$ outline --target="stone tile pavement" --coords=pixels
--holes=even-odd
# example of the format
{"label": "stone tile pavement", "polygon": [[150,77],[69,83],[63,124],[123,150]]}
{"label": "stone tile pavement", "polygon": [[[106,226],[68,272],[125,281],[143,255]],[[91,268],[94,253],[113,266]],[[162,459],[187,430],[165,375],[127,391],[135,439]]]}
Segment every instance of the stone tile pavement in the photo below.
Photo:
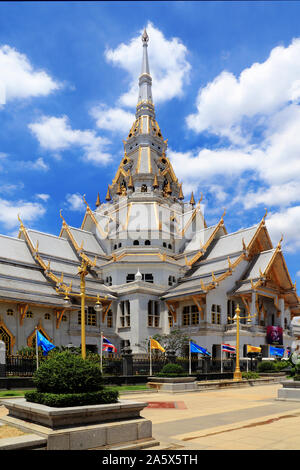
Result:
{"label": "stone tile pavement", "polygon": [[[153,422],[153,437],[160,441],[160,446],[154,449],[159,450],[165,449],[190,450],[300,450],[300,402],[289,402],[277,401],[277,390],[282,387],[279,383],[245,388],[231,388],[180,394],[170,394],[159,392],[155,396],[145,393],[135,396],[135,400],[146,401],[154,403],[161,402],[162,407],[158,409],[159,403],[143,410],[141,415]],[[185,407],[176,405],[172,408],[163,405],[164,402],[184,403]]]}
{"label": "stone tile pavement", "polygon": [[[159,392],[155,394],[147,392],[135,395],[134,400],[139,401],[146,401],[153,404],[141,412],[142,416],[153,421],[153,437],[161,442],[159,447],[153,447],[153,450],[173,449],[180,450],[300,450],[300,402],[277,401],[277,390],[281,387],[280,383],[243,388],[230,388],[178,394],[172,394]],[[7,414],[7,409],[0,405],[0,418]],[[122,398],[132,400],[132,395],[122,395]]]}

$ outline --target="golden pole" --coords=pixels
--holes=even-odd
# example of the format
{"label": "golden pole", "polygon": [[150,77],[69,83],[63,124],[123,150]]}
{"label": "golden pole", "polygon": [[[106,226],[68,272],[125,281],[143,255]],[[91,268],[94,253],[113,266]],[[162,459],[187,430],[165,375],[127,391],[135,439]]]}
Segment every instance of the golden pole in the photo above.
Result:
{"label": "golden pole", "polygon": [[240,311],[239,304],[237,304],[236,313],[235,317],[233,318],[236,320],[236,324],[237,328],[236,331],[236,366],[233,379],[234,381],[238,381],[242,379],[242,375],[240,369],[240,364],[239,345],[239,333]]}
{"label": "golden pole", "polygon": [[79,268],[80,280],[81,278],[80,286],[81,308],[81,346],[82,358],[86,360],[86,342],[85,321],[85,277],[87,273],[86,267],[83,261],[82,262],[80,270]]}

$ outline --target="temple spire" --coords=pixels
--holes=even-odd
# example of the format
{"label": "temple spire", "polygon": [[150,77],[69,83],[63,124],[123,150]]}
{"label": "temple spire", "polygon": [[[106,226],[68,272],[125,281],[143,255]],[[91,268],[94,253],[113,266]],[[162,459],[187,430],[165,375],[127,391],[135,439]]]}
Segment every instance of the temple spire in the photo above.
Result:
{"label": "temple spire", "polygon": [[141,74],[139,78],[139,91],[137,109],[136,116],[137,118],[142,114],[141,105],[143,106],[143,115],[145,111],[145,105],[149,105],[148,113],[154,117],[153,101],[152,96],[152,79],[150,75],[150,72],[148,56],[148,51],[147,51],[149,39],[148,35],[145,28],[142,36],[143,52],[142,65],[141,70]]}

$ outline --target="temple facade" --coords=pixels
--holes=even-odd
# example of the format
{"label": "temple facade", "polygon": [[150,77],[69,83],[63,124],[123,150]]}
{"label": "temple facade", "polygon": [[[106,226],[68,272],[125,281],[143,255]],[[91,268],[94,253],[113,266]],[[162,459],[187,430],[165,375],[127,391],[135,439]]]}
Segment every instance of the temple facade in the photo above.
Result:
{"label": "temple facade", "polygon": [[[124,143],[124,154],[113,180],[107,189],[105,202],[101,202],[98,194],[95,207],[91,207],[84,197],[86,212],[80,228],[70,227],[61,211],[61,229],[58,236],[33,230],[25,226],[20,217],[20,230],[17,238],[0,235],[0,338],[6,343],[7,354],[14,354],[25,346],[32,346],[36,327],[56,346],[67,345],[81,346],[81,325],[80,296],[80,286],[79,267],[83,261],[87,267],[86,284],[86,348],[100,352],[100,331],[120,350],[128,345],[135,354],[145,352],[146,342],[151,335],[168,333],[173,329],[181,329],[198,344],[213,353],[221,343],[235,344],[236,328],[233,318],[237,303],[245,316],[257,314],[250,322],[242,322],[240,332],[241,356],[244,343],[257,346],[268,345],[267,327],[281,327],[283,334],[279,343],[286,347],[291,345],[294,339],[290,330],[291,318],[300,313],[300,304],[295,285],[291,280],[281,247],[282,239],[274,247],[265,224],[266,215],[254,226],[231,233],[227,232],[224,221],[225,213],[221,214],[219,222],[213,226],[207,226],[201,201],[196,202],[192,193],[189,201],[185,201],[182,184],[178,180],[167,155],[168,142],[163,136],[156,119],[147,49],[148,36],[145,30],[142,39],[143,55],[135,120]],[[94,310],[95,299],[101,299],[101,312]]]}

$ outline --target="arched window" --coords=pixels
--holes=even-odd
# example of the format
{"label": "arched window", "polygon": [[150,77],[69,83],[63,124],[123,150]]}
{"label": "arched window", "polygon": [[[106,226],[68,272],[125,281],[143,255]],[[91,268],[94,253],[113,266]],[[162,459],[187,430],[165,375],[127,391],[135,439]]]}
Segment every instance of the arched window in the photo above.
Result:
{"label": "arched window", "polygon": [[138,244],[139,246],[139,240],[134,240],[133,243],[133,245],[137,246]]}
{"label": "arched window", "polygon": [[142,184],[141,188],[141,192],[147,192],[147,185],[146,184]]}
{"label": "arched window", "polygon": [[149,240],[145,240],[145,245],[151,245],[151,241]]}
{"label": "arched window", "polygon": [[171,251],[172,249],[172,245],[170,244],[168,244],[168,247]]}
{"label": "arched window", "polygon": [[167,248],[165,247],[167,247],[167,243],[165,242],[163,242],[163,247]]}
{"label": "arched window", "polygon": [[122,243],[119,243],[118,246],[119,248],[122,247]]}

